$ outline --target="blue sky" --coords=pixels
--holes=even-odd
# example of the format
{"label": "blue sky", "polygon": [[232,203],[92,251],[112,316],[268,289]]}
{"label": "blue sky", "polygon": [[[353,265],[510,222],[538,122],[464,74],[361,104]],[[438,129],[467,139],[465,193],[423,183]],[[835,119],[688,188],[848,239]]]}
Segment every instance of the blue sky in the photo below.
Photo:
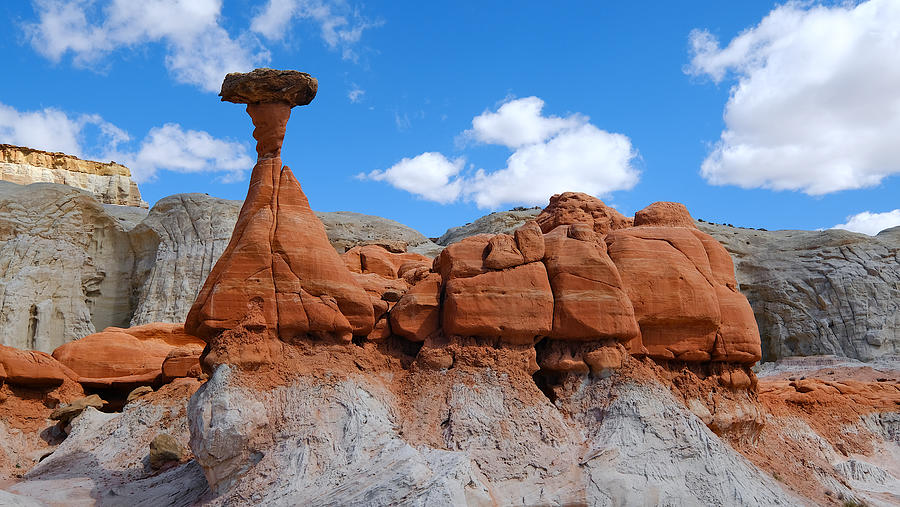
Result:
{"label": "blue sky", "polygon": [[900,223],[900,142],[900,33],[900,1],[874,0],[860,4],[695,1],[689,2],[521,2],[513,4],[410,2],[363,3],[323,0],[68,1],[6,2],[0,9],[11,28],[0,33],[6,72],[0,83],[0,141],[129,164],[148,202],[179,192],[204,192],[224,198],[243,199],[253,159],[251,123],[240,105],[219,102],[216,92],[224,73],[262,66],[303,70],[319,79],[319,94],[311,105],[294,109],[283,153],[317,211],[347,210],[393,218],[432,236],[494,210],[545,204],[550,194],[563,189],[592,192],[628,215],[657,200],[683,201],[697,218],[749,227],[817,229],[841,224],[869,233]]}

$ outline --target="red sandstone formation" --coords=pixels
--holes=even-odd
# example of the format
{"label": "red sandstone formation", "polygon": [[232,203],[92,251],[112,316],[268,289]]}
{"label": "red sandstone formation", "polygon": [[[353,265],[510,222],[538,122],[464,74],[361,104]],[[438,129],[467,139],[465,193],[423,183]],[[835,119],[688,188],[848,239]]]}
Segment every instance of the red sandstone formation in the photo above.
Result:
{"label": "red sandstone formation", "polygon": [[[110,327],[103,331],[63,345],[53,351],[53,358],[76,373],[78,382],[88,388],[112,388],[129,391],[139,385],[148,385],[158,382],[163,374],[163,366],[171,352],[176,349],[183,351],[182,363],[193,363],[186,366],[185,371],[198,362],[204,343],[196,338],[185,333],[182,325],[174,324],[153,323],[126,329]],[[174,375],[170,369],[169,379],[188,375],[186,373]]]}
{"label": "red sandstone formation", "polygon": [[753,364],[761,358],[759,334],[754,316],[746,298],[737,291],[731,258],[720,244],[694,227],[693,220],[683,205],[676,203],[656,203],[635,214],[636,226],[611,232],[606,238],[610,256],[620,272],[640,326],[642,344],[653,358],[701,362],[712,360]]}
{"label": "red sandstone formation", "polygon": [[[259,356],[264,362],[278,344],[259,341],[279,338],[286,342],[311,335],[349,342],[352,335],[365,336],[373,330],[375,319],[370,299],[329,243],[323,225],[313,213],[291,169],[281,164],[280,151],[291,107],[309,102],[315,94],[316,80],[307,74],[260,70],[244,75],[228,75],[222,91],[223,100],[248,104],[247,109],[255,126],[254,137],[257,141],[258,161],[251,175],[250,188],[228,246],[207,279],[186,320],[185,330],[212,343],[208,361],[215,363],[219,354],[229,353],[216,340],[242,340],[234,336],[222,336],[241,327],[254,333],[265,329],[269,338],[254,337]],[[242,355],[235,349],[228,355],[235,363]]]}
{"label": "red sandstone formation", "polygon": [[227,76],[221,93],[223,100],[246,104],[254,124],[259,158],[231,242],[209,276],[187,318],[186,331],[207,341],[206,365],[224,362],[253,367],[278,359],[284,352],[283,346],[308,338],[349,342],[352,335],[378,342],[393,336],[424,344],[431,355],[448,341],[472,338],[498,341],[509,346],[531,346],[545,339],[537,360],[550,371],[603,371],[621,363],[621,351],[670,361],[754,363],[760,358],[759,338],[753,314],[745,298],[737,292],[731,260],[722,246],[698,230],[683,204],[656,202],[629,219],[590,195],[570,192],[553,196],[547,208],[532,222],[509,234],[471,236],[444,249],[430,267],[426,258],[381,245],[356,246],[338,257],[289,168],[281,166],[280,151],[291,106],[308,103],[315,94],[316,81],[307,74],[266,70]]}
{"label": "red sandstone formation", "polygon": [[67,379],[77,380],[78,374],[61,364],[48,354],[37,351],[25,351],[0,345],[0,382],[29,387],[53,387],[61,385]]}
{"label": "red sandstone formation", "polygon": [[591,226],[595,232],[605,236],[609,231],[632,226],[633,221],[613,208],[607,206],[600,200],[590,195],[578,192],[565,192],[551,197],[549,204],[535,220],[545,234],[561,225],[586,224]]}

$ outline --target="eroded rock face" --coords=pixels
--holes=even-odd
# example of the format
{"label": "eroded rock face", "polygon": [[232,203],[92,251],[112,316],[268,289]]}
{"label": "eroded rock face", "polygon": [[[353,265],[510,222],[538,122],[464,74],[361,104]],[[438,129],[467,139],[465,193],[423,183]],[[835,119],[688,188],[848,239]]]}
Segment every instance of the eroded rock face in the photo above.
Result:
{"label": "eroded rock face", "polygon": [[61,344],[85,336],[105,327],[129,325],[131,311],[131,271],[133,257],[126,230],[92,196],[83,191],[67,186],[41,183],[24,186],[0,181],[0,270],[4,274],[0,280],[0,344],[49,352]]}
{"label": "eroded rock face", "polygon": [[726,361],[752,364],[761,358],[759,335],[747,301],[737,290],[731,266],[722,246],[694,228],[681,227],[687,210],[677,209],[678,213],[661,218],[654,211],[645,214],[658,217],[648,223],[679,223],[675,226],[644,225],[611,232],[606,238],[610,256],[620,272],[641,329],[641,341],[651,357],[684,361]]}
{"label": "eroded rock face", "polygon": [[723,244],[733,258],[741,291],[750,302],[759,327],[764,360],[770,361],[789,356],[831,354],[868,361],[900,352],[900,228],[889,229],[874,237],[841,230],[811,231],[763,231],[700,223],[699,228]]}
{"label": "eroded rock face", "polygon": [[589,224],[595,232],[604,235],[610,231],[631,226],[633,221],[616,210],[606,205],[600,200],[590,195],[578,192],[565,192],[551,197],[549,204],[535,219],[545,234],[561,225],[582,224]]}
{"label": "eroded rock face", "polygon": [[156,322],[183,322],[202,285],[229,242],[241,205],[240,201],[220,199],[203,194],[179,194],[159,200],[144,220],[128,233],[135,256],[133,278],[136,294],[134,312],[130,322],[132,326]]}
{"label": "eroded rock face", "polygon": [[54,183],[63,184],[82,189],[94,195],[100,202],[107,204],[147,208],[147,203],[143,201],[137,185],[131,178],[131,174],[128,168],[114,162],[104,163],[85,160],[61,153],[51,153],[24,147],[0,144],[0,180],[25,185],[36,183]]}
{"label": "eroded rock face", "polygon": [[[88,388],[113,388],[127,393],[139,385],[149,385],[161,381],[164,363],[174,349],[186,349],[196,362],[205,344],[202,341],[184,332],[182,325],[174,324],[153,323],[126,329],[118,328],[108,328],[103,331],[63,345],[53,352],[54,358],[77,374],[79,383]],[[172,367],[169,377],[188,376],[175,374],[176,368]]]}

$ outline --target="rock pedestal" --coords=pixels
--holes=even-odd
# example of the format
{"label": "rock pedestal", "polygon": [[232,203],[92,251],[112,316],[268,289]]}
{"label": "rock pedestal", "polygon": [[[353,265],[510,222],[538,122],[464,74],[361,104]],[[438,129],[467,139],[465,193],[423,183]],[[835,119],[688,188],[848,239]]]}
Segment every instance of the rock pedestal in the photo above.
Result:
{"label": "rock pedestal", "polygon": [[246,104],[255,128],[253,135],[257,142],[258,161],[252,172],[248,194],[240,213],[229,245],[211,272],[188,315],[185,326],[186,331],[207,341],[210,345],[205,364],[212,366],[221,362],[254,364],[271,360],[273,353],[277,354],[278,344],[266,342],[279,339],[285,343],[308,337],[349,342],[353,335],[367,336],[374,326],[373,310],[367,294],[355,281],[340,257],[330,244],[323,225],[311,210],[308,201],[290,168],[282,166],[280,152],[291,107],[308,103],[315,95],[316,81],[307,74],[264,69],[241,75],[229,75],[223,84],[222,99]]}

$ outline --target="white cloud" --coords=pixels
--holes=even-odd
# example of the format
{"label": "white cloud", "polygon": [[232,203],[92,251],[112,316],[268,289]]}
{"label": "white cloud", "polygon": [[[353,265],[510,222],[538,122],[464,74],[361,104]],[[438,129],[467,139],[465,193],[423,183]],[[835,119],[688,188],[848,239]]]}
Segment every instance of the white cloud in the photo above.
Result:
{"label": "white cloud", "polygon": [[129,0],[113,0],[101,9],[94,6],[92,1],[35,0],[34,4],[39,20],[25,27],[34,49],[48,58],[58,62],[70,51],[77,66],[94,66],[107,54],[117,49],[151,43],[162,43],[167,47],[166,65],[177,81],[195,85],[205,90],[215,92],[219,90],[222,79],[228,72],[247,71],[269,60],[268,52],[251,36],[246,34],[234,40],[220,24],[222,0],[143,0],[136,2]]}
{"label": "white cloud", "polygon": [[121,147],[132,139],[125,131],[95,115],[70,115],[57,109],[48,108],[40,111],[20,112],[9,106],[0,103],[0,143],[9,143],[49,151],[58,151],[83,158],[106,161],[114,160],[129,167],[135,180],[141,182],[153,180],[158,171],[223,173],[222,179],[227,182],[241,180],[254,163],[245,146],[241,143],[218,139],[203,131],[185,130],[179,125],[171,123],[151,129],[136,151]]}
{"label": "white cloud", "polygon": [[359,58],[354,48],[361,38],[364,31],[370,28],[380,26],[382,22],[372,22],[363,17],[357,9],[351,7],[345,0],[269,0],[265,6],[252,20],[250,29],[270,40],[280,41],[285,38],[289,24],[294,19],[311,20],[319,25],[321,38],[330,49],[340,51],[343,59],[355,61]]}
{"label": "white cloud", "polygon": [[701,174],[711,184],[732,184],[747,188],[768,188],[778,190],[798,190],[814,195],[877,185],[886,177],[900,172],[900,143],[896,142],[900,126],[900,43],[900,3],[895,0],[871,0],[857,5],[845,2],[829,7],[794,1],[773,9],[760,23],[737,36],[723,48],[709,32],[696,30],[691,34],[692,58],[687,73],[708,76],[717,83],[731,76],[737,80],[724,111],[726,129],[702,165]]}
{"label": "white cloud", "polygon": [[486,111],[472,120],[473,128],[464,132],[462,137],[474,139],[482,143],[503,145],[514,149],[530,144],[539,143],[565,129],[570,129],[586,123],[587,119],[574,114],[568,118],[550,117],[544,117],[541,113],[545,102],[537,97],[532,96],[516,100],[511,100],[502,104],[496,112]]}
{"label": "white cloud", "polygon": [[99,136],[107,146],[114,147],[130,138],[128,134],[114,125],[105,121],[98,115],[86,115],[70,116],[61,110],[49,108],[38,111],[20,112],[9,106],[0,103],[0,142],[49,151],[59,151],[81,157],[87,156],[82,145],[86,129],[93,127],[99,129]]}
{"label": "white cloud", "polygon": [[397,188],[416,194],[428,200],[446,204],[458,199],[462,190],[462,182],[458,176],[464,165],[465,161],[461,158],[450,161],[441,153],[427,152],[412,158],[405,158],[385,171],[375,170],[367,174],[360,174],[358,177],[387,182]]}
{"label": "white cloud", "polygon": [[873,213],[866,211],[847,217],[847,223],[835,225],[833,229],[842,229],[871,235],[875,235],[885,229],[900,226],[900,209],[896,209],[888,212],[878,213]]}
{"label": "white cloud", "polygon": [[493,171],[480,169],[470,175],[462,174],[464,162],[461,157],[452,162],[440,153],[428,152],[411,159],[405,158],[385,171],[373,171],[361,177],[382,181],[432,201],[447,203],[462,199],[473,201],[481,208],[496,208],[505,203],[544,204],[551,195],[565,191],[580,191],[596,195],[606,195],[614,191],[630,189],[637,183],[640,174],[631,162],[637,155],[627,136],[602,130],[591,124],[586,116],[577,114],[564,118],[541,116],[543,101],[535,96],[508,101],[500,106],[496,112],[486,112],[473,119],[473,129],[463,132],[462,137],[486,143],[506,146],[514,150],[507,160],[505,168]]}
{"label": "white cloud", "polygon": [[136,181],[153,180],[158,170],[166,170],[186,173],[205,172],[222,172],[225,182],[241,181],[245,172],[253,166],[254,162],[247,154],[245,146],[239,143],[218,139],[203,131],[185,130],[179,125],[169,122],[163,126],[151,129],[137,152],[120,154],[118,160],[131,168]]}
{"label": "white cloud", "polygon": [[357,103],[361,102],[365,93],[365,90],[360,89],[357,85],[353,85],[353,87],[348,93],[348,98],[351,103]]}
{"label": "white cloud", "polygon": [[609,195],[612,191],[630,189],[638,182],[639,174],[630,162],[636,156],[628,137],[621,134],[605,132],[587,122],[576,127],[566,129],[545,142],[540,142],[519,148],[508,158],[506,168],[491,173],[480,169],[468,184],[467,193],[480,208],[495,208],[505,203],[545,204],[551,195],[567,191],[579,191],[594,195]]}

